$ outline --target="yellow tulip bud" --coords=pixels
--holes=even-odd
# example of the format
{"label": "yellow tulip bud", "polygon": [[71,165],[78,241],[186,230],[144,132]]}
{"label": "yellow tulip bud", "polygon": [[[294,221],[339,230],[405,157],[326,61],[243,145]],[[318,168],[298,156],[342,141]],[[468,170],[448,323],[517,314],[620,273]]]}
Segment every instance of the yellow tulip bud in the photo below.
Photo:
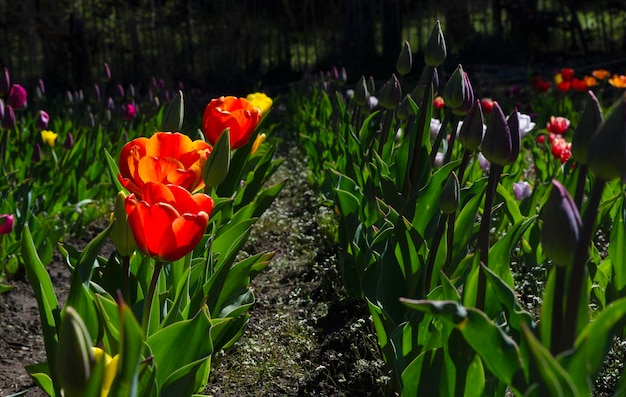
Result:
{"label": "yellow tulip bud", "polygon": [[251,155],[255,153],[263,142],[264,142],[266,138],[266,134],[264,133],[258,134],[255,140],[251,149]]}

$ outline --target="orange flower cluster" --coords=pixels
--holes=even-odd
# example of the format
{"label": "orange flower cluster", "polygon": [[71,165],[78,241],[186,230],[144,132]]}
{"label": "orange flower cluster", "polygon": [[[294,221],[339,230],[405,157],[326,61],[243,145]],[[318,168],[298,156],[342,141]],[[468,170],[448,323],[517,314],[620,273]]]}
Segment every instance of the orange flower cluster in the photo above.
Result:
{"label": "orange flower cluster", "polygon": [[138,138],[127,143],[121,151],[119,162],[120,173],[117,179],[132,193],[125,199],[125,204],[129,225],[138,247],[144,254],[163,261],[175,261],[189,253],[201,239],[205,231],[213,205],[211,197],[202,193],[191,194],[204,186],[202,179],[202,168],[211,150],[208,144],[202,141],[193,141],[185,135],[178,133],[158,132],[149,138]]}
{"label": "orange flower cluster", "polygon": [[[592,71],[590,75],[585,75],[581,78],[577,78],[572,68],[563,68],[554,74],[553,79],[555,87],[558,91],[565,92],[572,90],[577,91],[585,91],[592,87],[598,86],[598,81],[607,79],[611,75],[609,71],[602,69]],[[534,88],[540,92],[546,92],[552,87],[552,83],[539,76],[534,76],[531,81]],[[626,76],[622,76],[614,75],[612,79],[608,80],[610,84],[620,88],[626,88]]]}

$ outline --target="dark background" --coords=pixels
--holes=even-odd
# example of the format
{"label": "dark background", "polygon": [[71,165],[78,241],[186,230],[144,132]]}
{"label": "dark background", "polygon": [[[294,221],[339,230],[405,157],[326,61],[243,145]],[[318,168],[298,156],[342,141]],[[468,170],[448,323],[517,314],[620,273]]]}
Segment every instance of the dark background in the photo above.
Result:
{"label": "dark background", "polygon": [[86,88],[99,79],[104,61],[110,64],[114,82],[147,86],[153,75],[173,88],[180,82],[209,92],[238,93],[265,86],[279,86],[298,79],[305,73],[328,69],[335,65],[345,67],[352,82],[364,74],[389,78],[403,39],[409,41],[415,54],[416,74],[424,63],[421,52],[436,19],[440,19],[449,50],[447,65],[451,71],[456,63],[500,67],[510,65],[512,71],[568,66],[589,69],[604,67],[616,73],[626,73],[625,59],[626,0],[276,0],[0,0],[0,67],[8,67],[13,81],[30,88],[42,77],[49,92]]}

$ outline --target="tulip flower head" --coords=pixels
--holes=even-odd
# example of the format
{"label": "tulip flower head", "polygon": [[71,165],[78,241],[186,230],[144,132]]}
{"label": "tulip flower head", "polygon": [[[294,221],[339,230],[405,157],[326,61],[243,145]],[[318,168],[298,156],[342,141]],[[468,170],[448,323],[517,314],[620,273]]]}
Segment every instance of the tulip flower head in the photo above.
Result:
{"label": "tulip flower head", "polygon": [[54,133],[53,131],[43,130],[41,133],[42,142],[48,146],[50,147],[54,147],[58,134]]}
{"label": "tulip flower head", "polygon": [[22,86],[17,84],[12,84],[7,99],[7,105],[11,106],[13,109],[17,109],[21,108],[26,104],[27,98],[27,92]]}
{"label": "tulip flower head", "polygon": [[582,223],[579,212],[573,200],[564,186],[554,179],[549,197],[542,209],[540,216],[543,221],[541,240],[543,250],[547,257],[552,260],[554,264],[561,266],[567,266],[572,264],[573,262],[582,227]]}
{"label": "tulip flower head", "polygon": [[250,102],[252,106],[256,107],[260,110],[262,115],[267,114],[271,108],[273,104],[273,100],[264,93],[261,92],[252,93],[247,95],[246,99]]}
{"label": "tulip flower head", "polygon": [[68,132],[68,133],[65,140],[63,144],[64,149],[69,150],[71,150],[73,147],[74,143],[73,134],[70,132]]}
{"label": "tulip flower head", "polygon": [[213,146],[218,138],[227,128],[230,130],[231,146],[233,150],[244,146],[249,140],[261,118],[261,111],[250,103],[247,99],[229,96],[212,99],[204,110],[202,125],[202,131],[207,141]]}
{"label": "tulip flower head", "polygon": [[549,121],[546,126],[547,130],[551,133],[559,135],[563,135],[566,132],[570,125],[570,121],[567,118],[559,116],[557,117],[551,116]]}
{"label": "tulip flower head", "polygon": [[133,104],[130,103],[123,106],[124,118],[127,121],[131,121],[136,117],[137,113],[137,106]]}
{"label": "tulip flower head", "polygon": [[611,85],[617,88],[626,88],[626,75],[620,75],[614,74],[608,81],[610,85]]}
{"label": "tulip flower head", "polygon": [[436,109],[441,109],[445,106],[445,102],[443,98],[440,96],[436,96],[433,100],[433,104]]}
{"label": "tulip flower head", "polygon": [[513,186],[513,191],[515,196],[517,200],[522,200],[528,197],[532,194],[532,188],[530,184],[526,181],[519,181],[521,182],[514,183]]}
{"label": "tulip flower head", "polygon": [[4,109],[4,114],[2,118],[2,122],[1,124],[3,129],[7,129],[8,130],[13,128],[15,124],[16,119],[13,107],[7,104]]}
{"label": "tulip flower head", "polygon": [[0,214],[0,235],[9,234],[13,231],[14,227],[14,215],[12,214]]}
{"label": "tulip flower head", "polygon": [[593,70],[592,72],[592,76],[599,80],[603,80],[608,78],[610,76],[610,72],[608,70],[602,69],[598,69],[600,70]]}
{"label": "tulip flower head", "polygon": [[213,206],[213,201],[210,196],[202,193],[193,194],[177,185],[148,182],[145,187],[141,201],[133,192],[125,200],[128,221],[136,242],[137,248],[147,255],[161,261],[176,261],[192,251],[204,235]]}
{"label": "tulip flower head", "polygon": [[204,188],[202,177],[202,169],[211,150],[208,144],[200,140],[192,141],[188,136],[179,133],[157,132],[149,138],[141,137],[128,142],[121,150],[119,161],[120,174],[118,174],[118,178],[122,185],[137,197],[141,197],[146,183],[151,182],[171,183],[179,186],[191,192]]}
{"label": "tulip flower head", "polygon": [[50,118],[46,111],[40,110],[37,118],[35,123],[35,127],[39,130],[46,130],[48,127],[49,120]]}
{"label": "tulip flower head", "polygon": [[480,104],[483,112],[487,114],[491,113],[494,107],[494,103],[493,99],[489,98],[483,98],[480,100]]}

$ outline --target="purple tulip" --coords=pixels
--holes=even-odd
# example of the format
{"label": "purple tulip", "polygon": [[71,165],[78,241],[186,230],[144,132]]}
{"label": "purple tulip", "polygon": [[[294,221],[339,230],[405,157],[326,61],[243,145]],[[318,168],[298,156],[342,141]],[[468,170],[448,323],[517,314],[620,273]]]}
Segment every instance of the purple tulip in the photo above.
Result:
{"label": "purple tulip", "polygon": [[49,120],[49,116],[46,111],[40,110],[39,113],[38,117],[35,123],[36,128],[39,130],[45,130],[48,128]]}
{"label": "purple tulip", "polygon": [[106,63],[103,64],[103,69],[102,78],[103,82],[107,82],[111,80],[111,72],[108,64]]}
{"label": "purple tulip", "polygon": [[124,99],[125,95],[125,91],[122,85],[121,84],[117,84],[115,87],[114,92],[114,97],[116,101],[120,101]]}
{"label": "purple tulip", "polygon": [[130,121],[131,121],[136,117],[137,113],[137,106],[133,104],[128,104],[124,106],[123,105],[124,116],[125,120]]}
{"label": "purple tulip", "polygon": [[7,104],[11,106],[13,109],[17,109],[22,108],[26,104],[27,98],[27,93],[25,89],[21,85],[17,84],[12,84],[7,99]]}
{"label": "purple tulip", "polygon": [[12,214],[0,214],[0,235],[7,234],[11,233],[13,231],[14,227],[14,215]]}
{"label": "purple tulip", "polygon": [[41,157],[42,153],[41,150],[41,146],[38,144],[40,143],[35,143],[33,151],[31,158],[31,162],[33,163],[37,163],[41,161]]}
{"label": "purple tulip", "polygon": [[63,145],[64,149],[69,150],[73,148],[74,142],[73,136],[71,132],[70,131],[67,135]]}
{"label": "purple tulip", "polygon": [[553,180],[550,194],[541,211],[540,217],[543,221],[541,240],[543,250],[547,257],[551,259],[556,265],[567,266],[573,263],[579,242],[582,225],[580,214],[573,200],[564,186],[557,181]]}
{"label": "purple tulip", "polygon": [[2,120],[2,128],[6,129],[8,130],[13,128],[16,120],[14,111],[12,107],[13,106],[11,106],[7,104],[4,110],[4,114]]}
{"label": "purple tulip", "polygon": [[513,188],[514,194],[517,200],[522,200],[528,197],[532,194],[532,188],[530,184],[526,181],[521,181],[513,184]]}
{"label": "purple tulip", "polygon": [[490,170],[490,163],[481,152],[478,155],[478,160],[480,168],[485,172]]}

